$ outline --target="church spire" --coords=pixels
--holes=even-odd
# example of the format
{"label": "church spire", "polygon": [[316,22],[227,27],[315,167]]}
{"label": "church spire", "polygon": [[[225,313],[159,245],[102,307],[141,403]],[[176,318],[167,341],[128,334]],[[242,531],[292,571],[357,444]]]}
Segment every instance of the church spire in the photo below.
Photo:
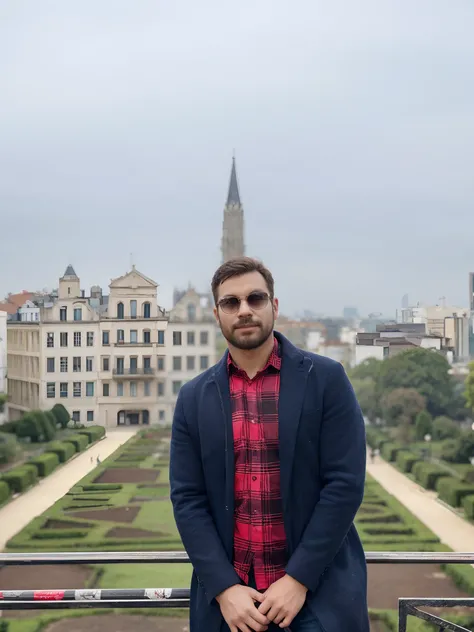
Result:
{"label": "church spire", "polygon": [[236,171],[235,154],[232,159],[232,164],[227,201],[224,210],[224,216],[223,220],[221,250],[223,263],[232,258],[245,255],[244,230],[244,213],[240,197]]}
{"label": "church spire", "polygon": [[241,204],[239,191],[236,171],[235,154],[232,159],[232,164],[228,195],[227,200],[227,206],[234,204],[240,205]]}

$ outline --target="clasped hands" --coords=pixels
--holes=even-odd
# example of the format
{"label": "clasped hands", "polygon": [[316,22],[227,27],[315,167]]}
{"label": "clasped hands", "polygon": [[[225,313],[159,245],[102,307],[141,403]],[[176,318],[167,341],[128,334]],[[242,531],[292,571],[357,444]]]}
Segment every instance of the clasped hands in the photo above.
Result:
{"label": "clasped hands", "polygon": [[[306,598],[307,588],[289,575],[285,576],[273,583],[263,594],[252,588],[242,585],[234,585],[224,591],[216,597],[221,609],[222,614],[231,632],[265,632],[272,621],[282,629],[289,626],[304,604]],[[255,602],[260,604],[256,607]]]}

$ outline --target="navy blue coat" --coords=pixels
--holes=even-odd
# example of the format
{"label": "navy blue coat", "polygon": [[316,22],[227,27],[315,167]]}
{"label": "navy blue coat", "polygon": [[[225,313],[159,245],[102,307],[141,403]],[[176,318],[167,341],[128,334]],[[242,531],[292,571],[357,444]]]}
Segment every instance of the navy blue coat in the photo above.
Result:
{"label": "navy blue coat", "polygon": [[[274,333],[281,343],[282,361],[279,403],[279,421],[281,480],[285,527],[289,551],[288,573],[308,588],[307,603],[326,632],[369,632],[367,604],[367,578],[365,556],[353,520],[363,498],[366,461],[365,431],[363,418],[351,385],[342,366],[332,360],[295,348],[282,334]],[[219,632],[222,619],[215,597],[225,589],[241,581],[233,568],[234,456],[232,424],[226,353],[219,363],[183,386],[180,391],[173,420],[170,466],[171,499],[178,529],[194,569],[191,586],[190,632]]]}

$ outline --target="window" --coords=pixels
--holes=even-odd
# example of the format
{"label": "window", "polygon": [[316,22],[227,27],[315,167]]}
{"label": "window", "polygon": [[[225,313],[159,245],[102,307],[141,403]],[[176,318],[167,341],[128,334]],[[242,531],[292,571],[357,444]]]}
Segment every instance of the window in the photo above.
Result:
{"label": "window", "polygon": [[151,307],[150,303],[146,302],[143,305],[143,318],[145,319],[149,319],[151,316]]}
{"label": "window", "polygon": [[124,306],[122,302],[119,302],[117,305],[117,318],[120,319],[124,319]]}
{"label": "window", "polygon": [[135,300],[131,300],[130,303],[130,315],[133,319],[137,318],[137,301]]}
{"label": "window", "polygon": [[158,386],[157,393],[159,397],[161,397],[165,395],[165,386],[164,382],[158,382]]}
{"label": "window", "polygon": [[208,341],[209,335],[207,331],[201,331],[200,334],[200,344],[203,345],[207,345],[208,343]]}
{"label": "window", "polygon": [[73,397],[81,397],[82,392],[81,383],[82,382],[74,382],[73,385]]}
{"label": "window", "polygon": [[60,372],[68,372],[68,358],[66,357],[61,357],[60,360]]}
{"label": "window", "polygon": [[143,363],[144,373],[147,374],[151,374],[151,357],[143,357]]}
{"label": "window", "polygon": [[103,357],[102,362],[102,370],[104,371],[108,371],[110,370],[110,366],[109,357]]}
{"label": "window", "polygon": [[68,347],[68,333],[66,332],[61,332],[60,335],[60,346],[63,347]]}
{"label": "window", "polygon": [[87,413],[87,421],[89,422],[93,422],[94,420],[94,411],[90,410],[88,410]]}
{"label": "window", "polygon": [[176,346],[180,346],[182,343],[182,334],[180,331],[177,331],[173,332],[173,345]]}
{"label": "window", "polygon": [[209,356],[200,356],[200,369],[203,370],[207,369],[209,366]]}
{"label": "window", "polygon": [[181,358],[180,356],[174,356],[173,359],[173,370],[176,371],[180,371],[182,367],[182,363]]}
{"label": "window", "polygon": [[187,370],[195,370],[195,356],[187,356]]}
{"label": "window", "polygon": [[124,342],[124,330],[120,329],[118,330],[117,331],[117,343],[119,344],[123,344]]}
{"label": "window", "polygon": [[76,423],[80,422],[80,411],[73,411],[72,416],[72,420]]}
{"label": "window", "polygon": [[148,330],[144,330],[143,333],[143,343],[146,344],[150,344],[151,342],[151,332]]}
{"label": "window", "polygon": [[110,392],[110,385],[107,383],[103,383],[103,395],[104,397],[108,397]]}
{"label": "window", "polygon": [[165,343],[165,331],[163,330],[158,330],[158,345],[164,345]]}
{"label": "window", "polygon": [[55,370],[55,358],[53,357],[51,358],[47,358],[47,372],[54,372]]}
{"label": "window", "polygon": [[144,396],[150,396],[150,383],[148,382],[144,382]]}
{"label": "window", "polygon": [[120,375],[123,375],[124,373],[124,359],[123,357],[120,357],[116,358],[116,373]]}
{"label": "window", "polygon": [[102,344],[104,345],[108,345],[110,344],[110,340],[109,331],[103,331],[102,334]]}
{"label": "window", "polygon": [[74,309],[74,313],[73,315],[74,321],[82,321],[82,308],[76,308]]}
{"label": "window", "polygon": [[94,395],[94,382],[86,382],[86,396],[89,397],[93,397]]}
{"label": "window", "polygon": [[94,346],[94,332],[87,332],[87,346],[90,347]]}
{"label": "window", "polygon": [[181,381],[173,381],[172,384],[172,389],[173,395],[177,395],[178,394],[181,387],[182,383]]}
{"label": "window", "polygon": [[165,411],[163,410],[159,410],[159,421],[164,421],[165,419]]}
{"label": "window", "polygon": [[194,303],[189,303],[187,307],[187,311],[188,319],[189,322],[195,322],[196,318],[196,307]]}
{"label": "window", "polygon": [[135,382],[130,382],[130,396],[132,397],[136,397],[137,395],[137,383]]}
{"label": "window", "polygon": [[61,307],[60,310],[60,321],[67,321],[67,307]]}
{"label": "window", "polygon": [[93,357],[86,357],[86,372],[92,372],[93,370]]}
{"label": "window", "polygon": [[164,371],[165,369],[165,357],[163,356],[158,356],[157,361],[157,367],[158,371]]}
{"label": "window", "polygon": [[82,343],[82,337],[81,332],[74,332],[74,346],[77,347],[81,347]]}
{"label": "window", "polygon": [[136,344],[138,341],[138,334],[137,330],[130,330],[130,343]]}
{"label": "window", "polygon": [[123,396],[124,390],[124,388],[123,383],[118,383],[117,386],[117,396],[119,397]]}
{"label": "window", "polygon": [[81,357],[73,357],[73,372],[81,372]]}
{"label": "window", "polygon": [[66,382],[64,383],[60,383],[60,397],[63,398],[67,398],[68,396],[68,383]]}
{"label": "window", "polygon": [[187,334],[187,344],[191,346],[195,344],[195,332],[193,331],[188,331]]}
{"label": "window", "polygon": [[130,374],[132,374],[136,375],[138,372],[138,358],[136,357],[130,357]]}
{"label": "window", "polygon": [[55,383],[47,383],[47,398],[55,398]]}
{"label": "window", "polygon": [[47,333],[47,347],[50,348],[54,347],[54,333]]}

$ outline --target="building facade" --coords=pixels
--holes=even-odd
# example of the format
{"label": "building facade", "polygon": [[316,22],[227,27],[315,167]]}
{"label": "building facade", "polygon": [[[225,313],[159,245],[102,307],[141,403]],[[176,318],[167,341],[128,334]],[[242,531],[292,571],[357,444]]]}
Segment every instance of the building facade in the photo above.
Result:
{"label": "building facade", "polygon": [[110,283],[108,296],[103,296],[100,288],[94,285],[88,298],[80,288],[80,281],[71,265],[59,281],[58,296],[53,305],[41,308],[40,321],[12,321],[8,323],[9,418],[13,420],[32,408],[49,409],[56,403],[62,403],[77,422],[99,424],[109,427],[120,425],[171,423],[178,392],[183,384],[216,362],[216,325],[212,318],[212,309],[203,305],[201,296],[191,289],[184,293],[170,313],[159,307],[157,299],[157,284],[134,268]]}

